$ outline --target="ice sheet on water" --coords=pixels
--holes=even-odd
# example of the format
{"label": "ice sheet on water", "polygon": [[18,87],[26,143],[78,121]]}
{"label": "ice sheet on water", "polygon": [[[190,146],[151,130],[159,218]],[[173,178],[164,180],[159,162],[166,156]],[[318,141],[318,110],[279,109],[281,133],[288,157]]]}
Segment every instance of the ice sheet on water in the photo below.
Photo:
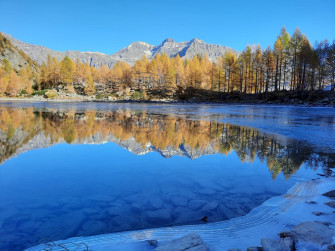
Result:
{"label": "ice sheet on water", "polygon": [[219,121],[225,122],[257,128],[265,132],[299,140],[306,141],[320,147],[330,148],[335,150],[335,109],[332,107],[318,107],[271,105],[242,105],[220,104],[154,104],[132,103],[74,103],[76,102],[66,103],[34,102],[1,102],[1,106],[12,107],[28,107],[43,108],[66,109],[74,109],[83,111],[92,109],[97,110],[128,109],[134,111],[145,111],[155,113],[179,115],[187,116],[193,119],[213,119],[213,115]]}

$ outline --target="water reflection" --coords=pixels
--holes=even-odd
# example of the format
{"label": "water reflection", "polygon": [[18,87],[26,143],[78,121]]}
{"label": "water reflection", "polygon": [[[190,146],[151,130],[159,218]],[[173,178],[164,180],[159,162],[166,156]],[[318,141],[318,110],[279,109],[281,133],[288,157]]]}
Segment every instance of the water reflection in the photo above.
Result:
{"label": "water reflection", "polygon": [[227,156],[233,149],[242,162],[253,162],[256,157],[265,162],[274,179],[281,171],[288,178],[298,170],[303,163],[313,169],[322,166],[327,174],[329,168],[335,164],[335,159],[332,151],[324,153],[315,148],[300,141],[279,138],[272,135],[267,135],[255,129],[224,123],[206,121],[190,120],[186,117],[146,113],[146,111],[134,111],[125,109],[114,111],[92,111],[78,112],[74,110],[59,110],[26,108],[27,109],[14,109],[0,110],[0,161],[3,162],[7,159],[29,150],[42,147],[47,147],[57,143],[79,144],[90,143],[99,144],[107,142],[114,142],[135,154],[144,154],[149,152],[156,151],[166,158],[176,155],[188,157],[192,159],[205,155],[219,153]]}
{"label": "water reflection", "polygon": [[0,250],[19,250],[45,241],[120,231],[183,224],[204,224],[200,219],[207,215],[209,223],[227,219],[245,214],[269,198],[284,193],[299,179],[316,178],[315,170],[322,171],[327,175],[330,167],[334,166],[334,153],[320,151],[315,147],[302,142],[265,134],[255,129],[213,121],[191,120],[184,116],[163,115],[142,110],[119,109],[106,111],[88,110],[87,111],[32,108],[0,109],[0,112],[0,223]]}

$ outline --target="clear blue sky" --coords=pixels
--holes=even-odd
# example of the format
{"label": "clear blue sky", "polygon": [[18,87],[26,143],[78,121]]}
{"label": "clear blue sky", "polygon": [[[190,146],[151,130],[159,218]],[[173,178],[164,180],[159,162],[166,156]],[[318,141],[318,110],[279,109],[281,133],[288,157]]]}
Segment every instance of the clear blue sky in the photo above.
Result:
{"label": "clear blue sky", "polygon": [[228,1],[220,0],[189,1],[177,0],[134,1],[130,0],[115,1],[91,0],[65,0],[0,0],[0,30],[26,42],[46,46],[52,49],[62,51],[66,50],[97,51],[109,54],[113,53],[135,41],[143,41],[156,45],[166,38],[172,38],[177,41],[186,41],[196,37],[206,42],[229,46],[237,50],[243,50],[247,44],[259,44],[263,47],[273,44],[283,25],[292,34],[297,26],[306,34],[313,45],[316,40],[327,38],[331,41],[335,38],[335,0],[262,0],[244,1],[232,0]]}

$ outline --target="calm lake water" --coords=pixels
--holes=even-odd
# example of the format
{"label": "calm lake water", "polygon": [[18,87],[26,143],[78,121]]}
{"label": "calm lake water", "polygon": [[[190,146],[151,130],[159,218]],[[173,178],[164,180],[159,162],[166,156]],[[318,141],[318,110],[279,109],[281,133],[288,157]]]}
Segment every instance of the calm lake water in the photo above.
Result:
{"label": "calm lake water", "polygon": [[0,110],[0,250],[20,250],[48,241],[120,231],[187,224],[206,224],[201,219],[207,216],[207,222],[221,221],[246,214],[269,198],[283,194],[298,181],[316,178],[330,173],[335,164],[335,108],[272,107],[254,106],[111,104],[101,103],[21,103],[1,102]]}

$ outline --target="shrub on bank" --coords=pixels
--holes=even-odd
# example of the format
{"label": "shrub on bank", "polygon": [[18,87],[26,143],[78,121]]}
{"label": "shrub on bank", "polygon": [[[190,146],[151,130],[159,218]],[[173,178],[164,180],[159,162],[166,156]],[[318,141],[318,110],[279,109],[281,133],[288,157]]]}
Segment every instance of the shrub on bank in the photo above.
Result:
{"label": "shrub on bank", "polygon": [[136,91],[132,93],[131,98],[133,100],[137,100],[142,99],[143,95],[141,92],[137,91]]}
{"label": "shrub on bank", "polygon": [[34,90],[32,94],[33,95],[35,95],[44,96],[47,91],[49,90],[47,89],[43,89],[45,90]]}
{"label": "shrub on bank", "polygon": [[49,91],[45,92],[44,97],[47,98],[51,98],[52,99],[58,96],[58,94],[56,90],[47,90]]}

